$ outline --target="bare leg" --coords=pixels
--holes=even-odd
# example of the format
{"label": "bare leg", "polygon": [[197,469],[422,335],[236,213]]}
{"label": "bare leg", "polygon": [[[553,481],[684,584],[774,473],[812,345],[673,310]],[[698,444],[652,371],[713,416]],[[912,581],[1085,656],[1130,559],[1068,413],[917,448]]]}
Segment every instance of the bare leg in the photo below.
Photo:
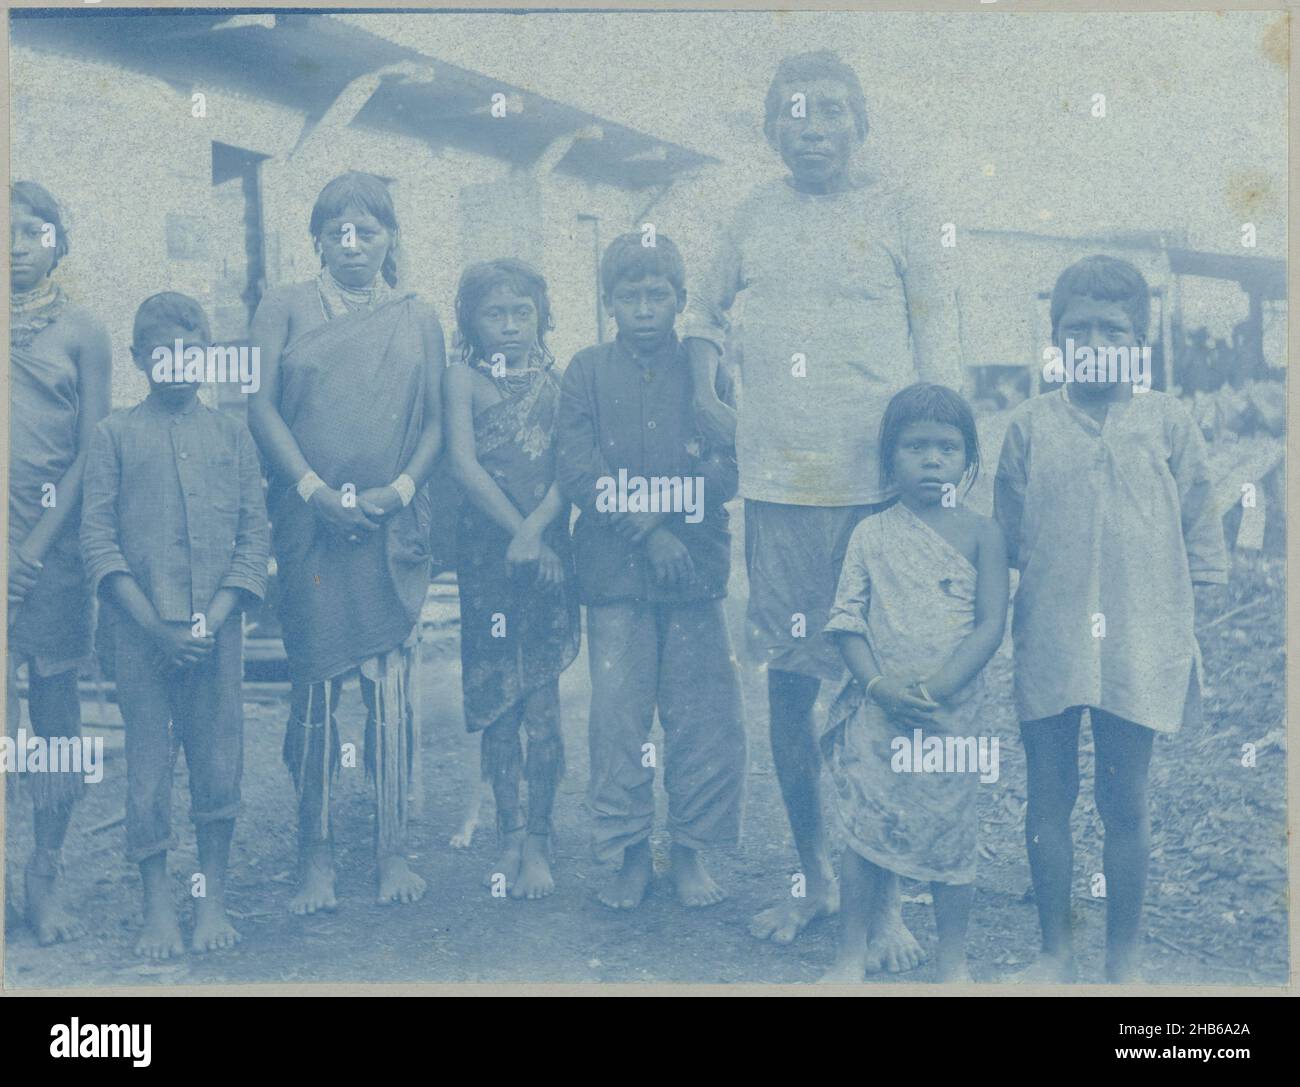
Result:
{"label": "bare leg", "polygon": [[727,895],[712,878],[704,866],[696,849],[674,842],[671,849],[670,870],[679,901],[685,906],[697,908],[715,905],[723,901]]}
{"label": "bare leg", "polygon": [[418,902],[426,892],[426,881],[411,868],[407,855],[408,801],[414,763],[414,711],[407,686],[413,678],[414,651],[409,648],[387,654],[376,679],[372,680],[363,673],[359,680],[362,697],[367,709],[365,753],[367,771],[374,787],[374,842],[377,871],[377,902],[382,905],[405,904]]}
{"label": "bare leg", "polygon": [[560,726],[558,678],[554,683],[534,691],[524,700],[523,723],[528,739],[527,759],[525,769],[528,791],[527,835],[524,844],[517,883],[512,893],[516,898],[537,899],[551,894],[556,889],[551,864],[550,839],[555,796],[564,771],[564,753]]}
{"label": "bare leg", "polygon": [[184,946],[172,892],[166,869],[167,853],[156,853],[140,862],[144,898],[143,915],[143,929],[135,949],[137,954],[153,960],[165,960],[184,953]]}
{"label": "bare leg", "polygon": [[820,781],[821,763],[812,716],[820,681],[812,676],[769,669],[768,681],[770,733],[774,764],[804,877],[805,897],[790,896],[787,900],[756,915],[749,926],[754,936],[783,944],[792,942],[811,921],[839,910],[838,889],[828,851],[823,821]]}
{"label": "bare leg", "polygon": [[519,787],[522,768],[522,752],[519,734],[520,722],[520,706],[514,706],[484,730],[481,743],[481,757],[485,775],[491,786],[495,801],[498,855],[483,882],[486,887],[512,891],[518,879],[526,833],[519,793]]}
{"label": "bare leg", "polygon": [[1095,799],[1104,827],[1103,867],[1106,884],[1107,931],[1106,938],[1106,974],[1108,982],[1125,983],[1139,980],[1142,934],[1142,914],[1150,852],[1150,821],[1147,788],[1148,772],[1154,734],[1151,730],[1093,708],[1090,713],[1096,752]]}
{"label": "bare leg", "polygon": [[614,909],[633,909],[640,905],[653,879],[653,860],[648,837],[625,849],[621,868],[612,881],[598,893],[599,900],[605,905]]}
{"label": "bare leg", "polygon": [[903,922],[901,912],[901,888],[899,878],[895,873],[881,869],[880,893],[873,899],[873,912],[870,920],[867,971],[905,972],[916,968],[925,958],[925,953]]}
{"label": "bare leg", "polygon": [[226,909],[226,877],[230,847],[235,824],[235,819],[214,819],[196,824],[196,828],[200,869],[204,876],[204,896],[195,899],[195,924],[190,947],[196,953],[232,948],[242,938],[230,922]]}
{"label": "bare leg", "polygon": [[1042,937],[1041,962],[1017,977],[1018,981],[1073,982],[1076,973],[1071,932],[1070,902],[1073,856],[1070,818],[1078,793],[1078,742],[1079,718],[1078,711],[1020,725],[1026,754],[1028,799],[1025,833],[1027,849]]}
{"label": "bare leg", "polygon": [[[28,919],[41,946],[71,940],[83,935],[84,929],[80,922],[68,912],[64,904],[61,853],[79,787],[48,774],[45,788],[37,792],[34,814],[35,851],[26,871],[25,887]],[[75,669],[44,678],[36,674],[34,666],[29,666],[29,712],[34,732],[44,738],[71,737],[80,735],[80,706]],[[42,796],[44,791],[55,795]]]}
{"label": "bare leg", "polygon": [[[284,751],[285,761],[294,776],[298,797],[299,887],[287,906],[290,912],[300,916],[334,911],[337,907],[329,790],[327,774],[332,774],[338,735],[331,715],[327,724],[325,699],[326,683],[311,686],[294,686],[293,704]],[[331,684],[331,704],[341,691],[341,684]]]}
{"label": "bare leg", "polygon": [[933,881],[931,885],[938,935],[938,946],[936,954],[937,980],[942,983],[972,981],[965,946],[970,909],[973,898],[974,884],[953,885]]}
{"label": "bare leg", "polygon": [[819,981],[826,983],[858,983],[863,982],[868,966],[869,921],[878,908],[876,900],[882,896],[886,877],[890,874],[846,847],[841,860],[840,891],[840,908],[841,930],[837,957],[828,971]]}

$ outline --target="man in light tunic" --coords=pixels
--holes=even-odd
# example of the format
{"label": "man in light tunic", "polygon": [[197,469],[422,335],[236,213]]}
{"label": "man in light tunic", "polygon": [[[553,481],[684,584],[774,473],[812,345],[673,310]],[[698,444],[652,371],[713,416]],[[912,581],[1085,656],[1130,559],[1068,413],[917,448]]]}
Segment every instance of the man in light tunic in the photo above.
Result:
{"label": "man in light tunic", "polygon": [[[683,331],[692,364],[697,415],[704,433],[723,439],[735,431],[745,512],[746,558],[749,577],[748,645],[767,668],[771,742],[775,766],[801,864],[803,891],[755,917],[751,930],[759,937],[790,943],[811,920],[837,910],[838,893],[822,819],[819,758],[812,712],[821,680],[839,678],[842,666],[832,644],[818,633],[825,627],[847,541],[855,525],[890,497],[880,489],[875,447],[880,419],[892,395],[917,380],[959,387],[961,376],[955,294],[947,282],[939,216],[925,217],[881,177],[855,171],[851,159],[869,131],[864,99],[857,75],[831,52],[789,56],[779,65],[766,99],[765,136],[789,169],[789,177],[760,184],[741,203],[718,237],[713,268],[694,288]],[[920,948],[902,924],[896,880],[872,921],[873,967],[907,970],[920,961]],[[729,324],[725,315],[743,293],[745,311],[734,332],[741,364],[742,396],[738,414],[716,400],[713,379]]]}

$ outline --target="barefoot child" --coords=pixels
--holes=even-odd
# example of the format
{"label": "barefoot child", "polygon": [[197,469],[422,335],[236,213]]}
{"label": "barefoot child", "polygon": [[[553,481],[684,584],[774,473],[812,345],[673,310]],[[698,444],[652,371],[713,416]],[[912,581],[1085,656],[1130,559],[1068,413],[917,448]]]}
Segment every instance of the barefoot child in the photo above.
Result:
{"label": "barefoot child", "polygon": [[[7,713],[10,729],[19,727],[16,668],[27,665],[29,719],[35,735],[49,741],[80,738],[79,664],[90,655],[92,609],[81,560],[78,532],[83,474],[92,433],[109,408],[110,344],[102,324],[70,301],[51,277],[69,247],[58,204],[40,184],[20,180],[11,186],[10,414]],[[27,917],[41,945],[80,936],[81,926],[64,908],[61,887],[61,851],[73,806],[84,785],[80,773],[47,771],[27,775],[33,797],[35,848],[26,870]]]}
{"label": "barefoot child", "polygon": [[[566,494],[581,510],[574,539],[580,591],[587,610],[592,697],[589,727],[595,856],[602,862],[623,862],[618,876],[599,896],[612,909],[638,906],[654,876],[649,840],[653,823],[655,767],[663,763],[672,844],[671,872],[678,897],[687,906],[710,906],[724,897],[698,856],[706,848],[735,844],[739,835],[746,750],[737,671],[722,607],[729,570],[730,533],[724,503],[736,494],[735,448],[710,447],[696,432],[690,369],[673,325],[686,300],[684,266],[676,246],[661,233],[653,247],[643,247],[639,233],[615,238],[601,260],[601,286],[619,329],[616,341],[579,351],[564,375],[559,424],[559,477]],[[663,747],[648,742],[656,708],[664,734]],[[719,396],[730,399],[730,380],[719,370]]]}
{"label": "barefoot child", "polygon": [[226,917],[224,893],[227,862],[240,796],[243,747],[242,684],[242,609],[262,597],[266,585],[269,536],[258,453],[244,424],[197,401],[198,383],[160,379],[154,365],[177,346],[208,348],[209,324],[197,301],[168,291],[145,300],[135,317],[131,355],[148,376],[151,392],[138,406],[114,413],[98,426],[90,448],[81,535],[87,574],[105,605],[101,622],[110,625],[118,696],[126,728],[128,856],[140,865],[144,889],[144,929],[135,950],[148,958],[164,959],[183,952],[182,939],[166,867],[167,851],[175,845],[169,814],[176,740],[185,749],[204,888],[196,899],[192,949],[198,953],[232,946],[240,938]]}
{"label": "barefoot child", "polygon": [[414,902],[424,894],[425,882],[408,867],[406,839],[408,808],[418,776],[419,721],[414,680],[419,615],[429,584],[428,480],[441,445],[440,384],[445,359],[441,329],[433,310],[397,285],[397,219],[386,184],[372,174],[348,173],[326,184],[313,207],[309,226],[323,265],[317,278],[267,293],[253,322],[252,339],[261,354],[261,386],[250,402],[249,424],[270,470],[268,497],[281,591],[281,619],[293,686],[283,755],[298,793],[300,887],[288,907],[299,915],[336,908],[330,794],[342,754],[335,709],[347,674],[357,670],[367,711],[365,761],[376,790],[375,845],[380,903]]}
{"label": "barefoot child", "polygon": [[[579,651],[580,625],[569,537],[569,502],[561,496],[555,476],[554,430],[560,386],[544,339],[551,319],[545,281],[535,270],[516,260],[498,260],[471,266],[462,276],[455,304],[462,357],[445,371],[446,428],[452,471],[464,494],[457,531],[462,677],[466,728],[481,732],[481,768],[496,800],[499,858],[486,880],[516,898],[539,899],[555,890],[550,861],[552,807],[564,766],[558,679]],[[521,807],[519,795],[521,769],[528,785],[527,810]],[[519,744],[521,726],[529,739],[526,763]]]}
{"label": "barefoot child", "polygon": [[1203,440],[1189,413],[1175,397],[1133,385],[1140,368],[1109,365],[1116,349],[1138,353],[1145,341],[1150,313],[1149,289],[1139,270],[1123,260],[1093,255],[1064,270],[1053,289],[1050,310],[1054,343],[1066,354],[1069,383],[1023,403],[1010,418],[995,479],[995,515],[1005,531],[1011,562],[1021,571],[1013,612],[1016,704],[1027,761],[1028,797],[1025,833],[1042,935],[1042,959],[1026,978],[1070,982],[1075,976],[1070,920],[1072,853],[1070,818],[1078,792],[1078,734],[1082,710],[1087,707],[1096,750],[1095,799],[1105,830],[1104,862],[1107,915],[1106,977],[1119,983],[1137,977],[1150,833],[1146,781],[1154,734],[1175,732],[1199,703],[1199,654],[1194,635],[1194,584],[1226,583],[1227,561],[1221,522],[1214,511]]}
{"label": "barefoot child", "polygon": [[[972,484],[980,466],[977,434],[970,408],[956,392],[939,385],[914,384],[892,397],[879,429],[882,488],[897,490],[898,502],[859,523],[850,539],[826,633],[833,637],[850,673],[832,707],[823,739],[847,841],[841,872],[841,940],[837,960],[825,980],[861,982],[869,962],[870,923],[891,874],[931,882],[938,934],[937,971],[939,981],[969,980],[964,942],[975,874],[977,763],[976,677],[1002,641],[1008,592],[1005,545],[996,522],[957,504],[958,488]],[[911,765],[910,752],[937,738],[955,757],[935,768]]]}

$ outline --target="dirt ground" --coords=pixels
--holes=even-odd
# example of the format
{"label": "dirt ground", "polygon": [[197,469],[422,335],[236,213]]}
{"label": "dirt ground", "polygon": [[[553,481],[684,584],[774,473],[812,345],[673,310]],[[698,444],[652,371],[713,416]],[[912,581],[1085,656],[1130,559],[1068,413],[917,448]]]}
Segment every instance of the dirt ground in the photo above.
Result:
{"label": "dirt ground", "polygon": [[[410,907],[374,903],[369,793],[362,769],[344,769],[337,795],[339,912],[303,919],[285,913],[294,861],[293,794],[279,754],[287,708],[282,702],[248,702],[244,804],[233,851],[230,898],[244,942],[230,952],[158,964],[141,963],[132,950],[139,924],[139,877],[123,858],[123,828],[87,831],[122,814],[125,783],[120,731],[109,730],[106,774],[77,811],[65,851],[70,896],[90,933],[73,944],[40,949],[24,924],[8,926],[4,974],[6,987],[287,982],[812,982],[831,961],[836,924],[819,921],[791,947],[776,947],[748,935],[750,915],[788,894],[797,864],[771,762],[762,672],[742,666],[751,754],[745,834],[740,850],[709,862],[730,896],[719,907],[688,912],[661,881],[639,911],[617,914],[601,906],[592,893],[605,874],[588,857],[583,789],[587,779],[586,727],[589,690],[585,652],[562,679],[569,768],[557,802],[557,893],[538,903],[491,897],[480,882],[494,862],[491,800],[487,799],[471,849],[449,847],[477,777],[477,742],[463,732],[454,630],[426,645],[424,761],[426,808],[412,828],[412,865],[430,884],[426,899]],[[1147,977],[1168,984],[1284,984],[1287,978],[1283,562],[1238,553],[1223,619],[1201,633],[1208,683],[1205,724],[1156,739],[1152,789],[1154,839],[1148,902]],[[1024,765],[1011,708],[1009,645],[1004,644],[988,672],[988,731],[1000,737],[1001,779],[980,789],[980,868],[969,936],[975,979],[996,982],[1033,958],[1038,934],[1023,843]],[[1085,728],[1081,801],[1075,815],[1075,912],[1083,981],[1100,981],[1105,901],[1090,894],[1090,876],[1101,870],[1100,825],[1091,797],[1092,750]],[[8,783],[7,886],[12,896],[31,845],[31,815],[25,792]],[[170,861],[180,901],[197,866],[182,759],[177,769],[173,809],[182,844]],[[934,927],[927,886],[905,882],[905,920],[925,946],[934,946]],[[734,633],[741,631],[745,591],[744,566],[737,553],[728,607]],[[359,743],[363,714],[355,684],[344,694],[343,737]],[[929,965],[901,978],[879,977],[878,982],[931,980]],[[662,869],[669,842],[657,832],[654,851]],[[1242,744],[1255,743],[1256,764],[1243,767]]]}

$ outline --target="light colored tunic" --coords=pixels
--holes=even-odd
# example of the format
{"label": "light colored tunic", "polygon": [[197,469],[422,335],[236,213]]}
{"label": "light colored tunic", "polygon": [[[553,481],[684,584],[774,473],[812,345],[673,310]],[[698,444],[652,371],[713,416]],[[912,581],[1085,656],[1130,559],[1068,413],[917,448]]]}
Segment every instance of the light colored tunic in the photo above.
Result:
{"label": "light colored tunic", "polygon": [[1022,722],[1054,716],[1073,706],[1091,706],[1160,732],[1175,732],[1199,703],[1199,651],[1194,634],[1193,582],[1227,583],[1227,560],[1221,521],[1213,510],[1204,442],[1189,412],[1176,397],[1152,390],[1111,406],[1102,425],[1070,402],[1066,388],[1026,400],[1010,418],[995,479],[995,516],[1004,530],[1012,563],[1022,572],[1013,610],[1016,709]]}
{"label": "light colored tunic", "polygon": [[[961,374],[956,299],[950,281],[956,250],[941,246],[941,217],[925,217],[886,184],[872,179],[855,189],[824,195],[804,194],[780,179],[760,186],[743,202],[718,239],[713,267],[693,284],[681,336],[705,338],[722,348],[727,312],[743,291],[744,312],[735,321],[743,385],[736,436],[742,497],[776,503],[821,506],[858,505],[882,500],[877,459],[877,432],[885,407],[895,392],[920,379],[960,388]],[[798,364],[807,376],[793,376]]]}
{"label": "light colored tunic", "polygon": [[[954,884],[974,882],[976,862],[976,804],[979,775],[972,760],[963,771],[905,772],[896,769],[896,739],[914,747],[913,725],[892,721],[851,676],[844,682],[830,710],[822,741],[848,846],[869,861],[905,877]],[[900,502],[860,522],[850,539],[826,633],[854,633],[865,637],[884,675],[900,680],[928,675],[940,668],[975,625],[976,570],[965,556]],[[978,676],[939,709],[923,737],[978,739]]]}

